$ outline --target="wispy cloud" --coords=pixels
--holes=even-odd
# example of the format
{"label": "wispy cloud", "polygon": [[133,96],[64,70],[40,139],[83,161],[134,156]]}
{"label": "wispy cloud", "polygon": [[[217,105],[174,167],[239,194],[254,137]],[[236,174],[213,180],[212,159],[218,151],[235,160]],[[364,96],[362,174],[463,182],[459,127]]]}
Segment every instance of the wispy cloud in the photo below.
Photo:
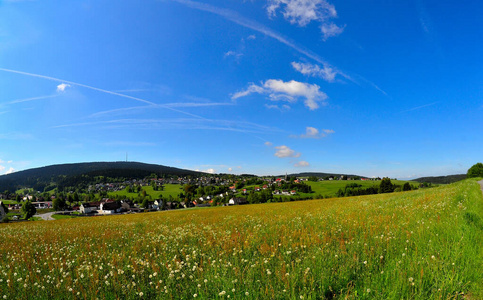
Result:
{"label": "wispy cloud", "polygon": [[319,131],[317,128],[311,127],[306,127],[306,132],[305,134],[297,135],[292,135],[289,137],[295,138],[314,139],[319,139],[327,136],[331,134],[335,133],[335,131],[330,129],[323,129]]}
{"label": "wispy cloud", "polygon": [[216,172],[217,171],[213,168],[209,168],[207,169],[202,170],[198,169],[195,169],[196,172],[201,172],[211,174],[215,174]]}
{"label": "wispy cloud", "polygon": [[0,139],[13,140],[29,140],[33,139],[33,136],[30,134],[14,132],[10,133],[0,133]]}
{"label": "wispy cloud", "polygon": [[267,7],[267,11],[270,16],[275,16],[277,10],[284,6],[283,13],[284,17],[289,20],[290,23],[299,25],[300,26],[304,26],[313,21],[323,21],[329,18],[337,17],[337,13],[334,6],[323,0],[269,0],[269,4]]}
{"label": "wispy cloud", "polygon": [[[228,9],[221,8],[207,4],[188,0],[168,0],[170,1],[179,3],[191,8],[212,13],[220,16],[239,25],[256,31],[275,39],[298,52],[320,63],[331,65],[321,57],[297,44],[275,31],[257,22],[244,17],[240,15],[236,12]],[[350,80],[349,76],[341,72],[341,75]]]}
{"label": "wispy cloud", "polygon": [[[357,84],[359,82],[351,76],[333,66],[327,61],[325,59],[304,47],[297,44],[281,34],[257,22],[239,15],[238,13],[232,10],[217,7],[212,5],[189,0],[163,0],[166,1],[176,2],[191,8],[215,14],[224,18],[241,26],[254,30],[272,38],[289,47],[301,54],[323,65],[331,68],[344,78]],[[382,93],[387,96],[387,93],[381,89],[375,84],[359,75],[355,75],[360,80],[368,84]]]}
{"label": "wispy cloud", "polygon": [[297,162],[293,165],[296,167],[308,167],[311,165],[306,161],[304,161],[302,160]]}
{"label": "wispy cloud", "polygon": [[160,105],[155,105],[139,106],[115,109],[97,112],[90,115],[89,118],[93,118],[102,116],[107,115],[111,115],[115,114],[117,115],[128,112],[137,111],[141,111],[153,109],[162,109],[168,107],[172,108],[177,107],[183,107],[187,108],[194,107],[201,107],[224,106],[233,106],[236,104],[229,102],[176,102],[174,103],[168,103]]}
{"label": "wispy cloud", "polygon": [[435,102],[419,106],[408,109],[400,112],[401,113],[402,113],[418,110],[423,108],[432,106],[440,102],[438,101],[436,102]]}
{"label": "wispy cloud", "polygon": [[203,117],[190,113],[186,112],[170,107],[159,104],[137,97],[135,97],[103,89],[71,81],[69,81],[53,77],[32,73],[15,70],[10,69],[0,68],[0,71],[24,75],[26,76],[39,78],[48,80],[52,81],[61,82],[60,87],[63,83],[65,85],[63,88],[67,87],[67,85],[77,86],[97,91],[102,93],[109,94],[129,99],[151,105],[156,105],[163,108],[183,114],[202,119],[204,119]]}
{"label": "wispy cloud", "polygon": [[108,146],[112,146],[116,147],[121,146],[138,147],[155,146],[156,146],[156,143],[148,142],[138,142],[120,141],[112,141],[110,142],[106,142],[102,143],[103,145]]}
{"label": "wispy cloud", "polygon": [[283,17],[293,24],[303,27],[314,21],[319,23],[324,40],[330,37],[338,35],[342,33],[345,26],[339,26],[329,21],[330,19],[337,18],[337,11],[333,5],[324,0],[268,0],[267,12],[270,17],[274,17],[277,11],[282,10]]}
{"label": "wispy cloud", "polygon": [[319,77],[329,82],[334,82],[337,73],[334,69],[327,65],[323,65],[323,69],[319,65],[307,63],[292,62],[291,64],[294,69],[304,75],[314,77]]}
{"label": "wispy cloud", "polygon": [[9,174],[14,173],[16,171],[13,167],[9,167],[7,171],[5,172],[2,171],[6,168],[2,166],[0,166],[0,174],[6,175]]}
{"label": "wispy cloud", "polygon": [[224,55],[224,58],[230,57],[234,57],[237,60],[243,56],[243,53],[232,51],[234,50],[229,50],[231,51],[227,51]]}
{"label": "wispy cloud", "polygon": [[266,104],[265,103],[265,107],[269,109],[273,109],[278,110],[282,112],[288,111],[292,109],[291,108],[290,106],[285,104],[280,106],[271,104],[272,105]]}
{"label": "wispy cloud", "polygon": [[281,80],[269,79],[259,86],[260,85],[251,84],[246,90],[238,92],[232,95],[232,99],[235,100],[239,98],[247,96],[253,93],[264,94],[268,94],[270,100],[274,101],[278,101],[280,100],[292,103],[296,102],[298,98],[304,98],[304,104],[311,110],[319,109],[319,101],[323,104],[327,97],[325,93],[321,91],[319,86],[315,84],[308,84],[292,80],[288,82],[285,82]]}
{"label": "wispy cloud", "polygon": [[20,103],[34,101],[47,99],[56,97],[60,96],[57,94],[53,94],[55,95],[50,95],[34,97],[19,99],[14,100],[9,102],[7,102],[3,105],[8,105]]}
{"label": "wispy cloud", "polygon": [[177,118],[171,118],[169,119],[121,119],[101,121],[76,123],[59,125],[51,128],[61,128],[80,127],[95,126],[99,128],[101,126],[112,129],[145,129],[149,130],[158,129],[174,129],[211,130],[230,131],[246,133],[280,133],[284,131],[276,128],[245,121],[233,120],[219,120]]}
{"label": "wispy cloud", "polygon": [[129,89],[115,90],[114,92],[122,93],[135,92],[148,92],[155,91],[155,89],[148,89],[139,88],[135,89]]}
{"label": "wispy cloud", "polygon": [[343,26],[339,26],[333,23],[327,23],[329,24],[324,24],[320,27],[323,36],[323,40],[325,41],[330,37],[334,37],[339,35],[344,31],[345,27],[345,25]]}
{"label": "wispy cloud", "polygon": [[106,115],[111,115],[109,116],[120,114],[124,112],[150,109],[155,107],[155,105],[150,105],[146,106],[138,106],[125,108],[121,108],[103,111],[98,112],[94,113],[87,117],[91,118],[100,117]]}
{"label": "wispy cloud", "polygon": [[179,102],[175,103],[170,103],[164,104],[161,106],[172,107],[201,107],[220,106],[232,106],[236,105],[234,103],[220,102],[214,102],[204,103],[192,102],[190,103],[186,102]]}

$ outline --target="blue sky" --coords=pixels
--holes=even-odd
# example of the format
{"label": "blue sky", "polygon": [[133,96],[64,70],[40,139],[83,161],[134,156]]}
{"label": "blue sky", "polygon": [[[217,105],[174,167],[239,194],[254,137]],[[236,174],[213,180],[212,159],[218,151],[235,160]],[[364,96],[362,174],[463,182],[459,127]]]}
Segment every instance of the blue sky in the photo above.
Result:
{"label": "blue sky", "polygon": [[76,1],[37,1],[5,0],[0,3],[0,174],[53,164],[95,161],[115,161],[130,160],[219,173],[282,174],[296,172],[336,172],[402,178],[463,173],[482,158],[483,61],[481,56],[483,29],[483,3],[476,1],[431,1],[425,0],[391,1],[261,0],[210,0]]}

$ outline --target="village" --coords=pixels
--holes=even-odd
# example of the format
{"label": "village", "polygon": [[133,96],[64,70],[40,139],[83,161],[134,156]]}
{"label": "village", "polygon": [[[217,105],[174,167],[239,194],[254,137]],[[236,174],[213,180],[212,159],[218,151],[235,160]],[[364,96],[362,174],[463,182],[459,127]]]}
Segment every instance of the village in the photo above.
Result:
{"label": "village", "polygon": [[[276,196],[293,197],[301,193],[311,193],[310,187],[303,183],[309,179],[290,177],[286,175],[281,177],[244,177],[226,178],[215,176],[164,178],[151,177],[142,179],[133,179],[120,182],[105,182],[89,185],[83,193],[78,193],[72,189],[66,192],[58,193],[35,192],[26,188],[14,193],[3,192],[0,196],[0,201],[3,200],[6,208],[11,212],[19,211],[25,201],[30,201],[38,213],[55,211],[59,213],[76,216],[86,216],[107,215],[179,209],[199,207],[243,205],[253,203],[271,202]],[[176,196],[158,197],[154,198],[144,191],[149,188],[155,191],[163,191],[166,186],[178,186],[180,193]],[[15,214],[11,220],[20,219],[20,214]],[[326,180],[334,180],[333,176]]]}

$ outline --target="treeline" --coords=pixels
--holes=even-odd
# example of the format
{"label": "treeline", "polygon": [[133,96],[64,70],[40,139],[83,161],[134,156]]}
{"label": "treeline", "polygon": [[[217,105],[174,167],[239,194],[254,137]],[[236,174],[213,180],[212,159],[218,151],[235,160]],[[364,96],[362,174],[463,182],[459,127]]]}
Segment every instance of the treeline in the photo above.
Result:
{"label": "treeline", "polygon": [[418,186],[412,185],[408,182],[403,185],[399,185],[393,184],[389,178],[383,178],[380,184],[365,188],[361,185],[356,183],[347,184],[344,189],[340,189],[336,194],[337,197],[344,197],[355,196],[376,194],[397,192],[414,190],[420,187],[431,187],[431,183],[423,183]]}

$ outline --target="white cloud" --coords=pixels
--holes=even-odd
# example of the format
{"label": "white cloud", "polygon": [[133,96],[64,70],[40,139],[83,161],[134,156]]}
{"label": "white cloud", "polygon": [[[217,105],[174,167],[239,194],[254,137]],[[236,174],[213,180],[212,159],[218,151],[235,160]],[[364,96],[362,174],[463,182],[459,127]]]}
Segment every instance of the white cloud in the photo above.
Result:
{"label": "white cloud", "polygon": [[313,127],[306,127],[306,134],[302,135],[302,137],[309,138],[319,138],[320,135],[319,130]]}
{"label": "white cloud", "polygon": [[216,173],[216,170],[212,168],[208,168],[210,169],[202,170],[202,172],[212,174]]}
{"label": "white cloud", "polygon": [[319,77],[329,82],[334,82],[337,71],[336,71],[332,68],[326,64],[324,64],[322,69],[319,65],[314,64],[293,62],[291,64],[294,69],[304,75],[310,76],[313,77]]}
{"label": "white cloud", "polygon": [[267,141],[264,143],[264,144],[269,147],[271,147],[273,144],[271,142]]}
{"label": "white cloud", "polygon": [[[1,165],[0,166],[0,174],[10,174],[14,172],[16,170],[12,167],[8,168],[6,172],[4,173],[3,171],[8,167]],[[0,163],[5,163],[9,164],[13,162],[12,161],[8,161],[6,162],[2,160],[0,160]]]}
{"label": "white cloud", "polygon": [[265,92],[265,91],[263,88],[252,83],[245,91],[241,91],[236,93],[232,95],[231,99],[234,100],[238,99],[238,98],[246,96],[252,93],[257,93],[261,94]]}
{"label": "white cloud", "polygon": [[256,39],[256,35],[249,35],[247,38],[247,40],[255,40]]}
{"label": "white cloud", "polygon": [[312,127],[306,127],[306,132],[305,134],[297,135],[293,135],[290,137],[307,138],[317,139],[322,138],[327,136],[330,134],[336,133],[334,132],[336,131],[329,129],[324,129],[320,131],[316,128]]}
{"label": "white cloud", "polygon": [[270,0],[267,9],[269,16],[275,16],[278,9],[280,9],[283,5],[284,9],[283,12],[284,18],[293,24],[297,24],[300,26],[305,26],[312,21],[316,21],[323,22],[327,19],[337,17],[337,13],[333,5],[324,0]]}
{"label": "white cloud", "polygon": [[224,54],[224,58],[226,58],[232,56],[236,59],[239,59],[242,55],[243,57],[243,53],[241,53],[233,51],[229,50],[231,51],[229,51]]}
{"label": "white cloud", "polygon": [[71,85],[63,83],[62,83],[58,85],[57,88],[57,92],[64,92],[67,87],[71,87]]}
{"label": "white cloud", "polygon": [[340,27],[333,23],[329,22],[330,19],[337,18],[337,12],[334,6],[325,0],[268,0],[267,12],[270,18],[271,17],[275,16],[278,10],[281,10],[284,17],[287,20],[292,24],[296,24],[299,26],[304,27],[313,21],[321,24],[320,28],[323,35],[324,42],[327,38],[338,35],[343,32],[345,26]]}
{"label": "white cloud", "polygon": [[288,147],[284,145],[280,146],[276,146],[275,149],[277,149],[276,153],[274,155],[280,158],[290,157],[294,157],[295,158],[300,157],[301,154],[298,152],[296,152]]}
{"label": "white cloud", "polygon": [[232,172],[233,169],[230,167],[228,169],[229,172]]}
{"label": "white cloud", "polygon": [[333,23],[328,23],[330,24],[322,24],[321,29],[322,34],[323,36],[323,40],[326,41],[329,37],[333,37],[339,35],[344,31],[345,27],[345,25],[341,27]]}
{"label": "white cloud", "polygon": [[296,163],[293,165],[296,167],[307,167],[311,165],[306,161],[300,161]]}
{"label": "white cloud", "polygon": [[288,105],[284,105],[280,106],[276,105],[272,105],[266,104],[265,107],[269,109],[274,109],[279,110],[283,112],[283,111],[287,111],[291,109],[292,108]]}
{"label": "white cloud", "polygon": [[275,79],[269,79],[260,86],[253,84],[250,85],[246,90],[238,92],[232,95],[233,100],[246,96],[253,93],[268,94],[270,100],[275,101],[287,101],[291,103],[295,102],[300,98],[305,98],[304,103],[311,111],[319,108],[318,102],[322,102],[327,99],[327,95],[321,91],[319,85],[304,83],[293,80],[286,82]]}

